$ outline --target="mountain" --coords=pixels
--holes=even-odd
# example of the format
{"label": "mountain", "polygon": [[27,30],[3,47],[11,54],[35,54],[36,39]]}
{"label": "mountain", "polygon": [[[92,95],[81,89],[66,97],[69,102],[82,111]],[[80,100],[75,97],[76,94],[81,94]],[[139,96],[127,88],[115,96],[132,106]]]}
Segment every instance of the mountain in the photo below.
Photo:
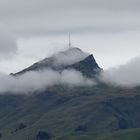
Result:
{"label": "mountain", "polygon": [[[140,140],[140,87],[132,88],[127,88],[117,87],[112,85],[108,85],[100,82],[97,86],[90,86],[70,87],[62,85],[59,85],[47,88],[43,91],[37,91],[31,94],[4,94],[0,95],[0,140],[68,140]],[[66,69],[75,69],[79,71],[84,75],[88,77],[93,77],[101,72],[102,70],[98,65],[93,56],[93,55],[82,52],[79,48],[72,48],[71,49],[57,54],[38,62],[34,64],[28,68],[21,71],[12,75],[19,76],[30,71],[38,71],[50,68],[60,72]],[[64,59],[66,61],[61,61]]]}
{"label": "mountain", "polygon": [[57,71],[63,71],[65,69],[75,69],[83,73],[84,75],[89,76],[94,75],[98,73],[103,70],[98,66],[98,65],[93,57],[94,56],[84,52],[78,48],[71,48],[67,50],[56,54],[51,57],[47,58],[44,59],[38,62],[23,70],[17,73],[11,75],[20,75],[30,71],[35,71],[42,70],[50,68]]}

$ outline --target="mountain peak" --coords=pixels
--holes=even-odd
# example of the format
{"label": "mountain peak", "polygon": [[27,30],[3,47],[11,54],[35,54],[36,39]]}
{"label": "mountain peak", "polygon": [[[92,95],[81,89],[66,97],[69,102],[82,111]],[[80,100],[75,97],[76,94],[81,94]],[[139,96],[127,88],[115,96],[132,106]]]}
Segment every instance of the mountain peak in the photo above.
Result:
{"label": "mountain peak", "polygon": [[70,48],[64,51],[62,51],[53,55],[52,57],[43,59],[43,60],[37,63],[44,64],[50,62],[53,66],[57,66],[64,65],[62,66],[71,65],[82,60],[86,58],[89,54],[82,51],[81,49],[77,48]]}
{"label": "mountain peak", "polygon": [[100,68],[95,59],[93,55],[92,54],[90,55],[83,60],[72,65],[69,67],[72,67],[77,70],[81,72],[88,77],[94,77],[94,76],[102,71],[102,68]]}
{"label": "mountain peak", "polygon": [[68,68],[72,68],[77,70],[80,71],[85,74],[86,72],[91,73],[95,73],[95,71],[100,71],[101,69],[96,62],[93,56],[87,53],[82,51],[81,49],[77,48],[70,48],[66,50],[53,55],[53,56],[44,59],[23,70],[15,74],[16,75],[23,74],[29,71],[36,71],[48,68],[52,68],[50,69],[61,71]]}
{"label": "mountain peak", "polygon": [[68,49],[64,52],[76,51],[83,52],[84,53],[80,48],[74,47],[72,47]]}

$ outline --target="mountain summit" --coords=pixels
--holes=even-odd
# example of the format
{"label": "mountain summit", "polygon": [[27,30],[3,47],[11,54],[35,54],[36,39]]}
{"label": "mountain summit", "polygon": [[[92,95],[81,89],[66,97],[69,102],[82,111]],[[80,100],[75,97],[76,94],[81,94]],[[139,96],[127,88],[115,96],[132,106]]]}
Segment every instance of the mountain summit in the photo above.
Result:
{"label": "mountain summit", "polygon": [[64,69],[75,69],[81,72],[85,75],[88,76],[92,76],[96,74],[102,70],[98,65],[96,62],[96,61],[93,56],[93,55],[83,52],[81,49],[77,48],[70,48],[70,49],[60,52],[48,58],[46,58],[38,62],[23,70],[17,73],[13,74],[14,75],[18,75],[23,74],[29,71],[35,71],[47,69],[51,69],[62,72]]}

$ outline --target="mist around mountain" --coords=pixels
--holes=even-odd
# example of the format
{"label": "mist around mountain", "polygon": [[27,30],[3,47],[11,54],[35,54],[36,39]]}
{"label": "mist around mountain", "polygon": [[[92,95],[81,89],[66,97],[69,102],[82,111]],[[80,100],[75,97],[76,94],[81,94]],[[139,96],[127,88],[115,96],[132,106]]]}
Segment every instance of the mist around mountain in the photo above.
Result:
{"label": "mist around mountain", "polygon": [[0,87],[0,93],[2,94],[6,92],[10,93],[29,94],[36,91],[42,91],[46,89],[47,88],[54,86],[63,85],[72,87],[79,86],[92,86],[96,85],[96,81],[95,76],[98,73],[102,70],[98,65],[95,60],[93,56],[80,50],[79,48],[72,48],[67,50],[53,55],[52,57],[46,58],[21,71],[17,73],[9,75],[1,74],[0,75],[0,81],[2,81]]}
{"label": "mist around mountain", "polygon": [[[0,140],[140,140],[140,89],[138,84],[131,86],[128,84],[123,84],[116,80],[120,75],[118,71],[116,79],[116,73],[111,74],[110,70],[107,71],[100,68],[93,55],[84,52],[78,48],[71,48],[69,49],[42,60],[21,71],[14,74],[8,75],[1,74],[0,77],[0,126]],[[128,72],[122,69],[121,72],[126,72]],[[127,80],[122,77],[122,80]],[[129,73],[127,82],[129,78]]]}

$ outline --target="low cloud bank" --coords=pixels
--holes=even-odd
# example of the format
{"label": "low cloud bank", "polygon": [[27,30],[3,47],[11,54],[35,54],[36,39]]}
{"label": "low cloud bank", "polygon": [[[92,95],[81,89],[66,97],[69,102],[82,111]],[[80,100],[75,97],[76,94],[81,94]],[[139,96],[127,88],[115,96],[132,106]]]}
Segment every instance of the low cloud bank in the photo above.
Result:
{"label": "low cloud bank", "polygon": [[140,84],[140,58],[135,58],[137,59],[134,59],[129,62],[128,63],[117,68],[113,68],[105,71],[101,74],[101,80],[105,82],[110,84],[114,84],[119,86],[132,87],[139,86]]}
{"label": "low cloud bank", "polygon": [[95,83],[92,79],[88,79],[81,74],[80,72],[73,69],[69,70],[65,70],[61,73],[58,72],[50,69],[45,69],[47,70],[35,72],[35,71],[28,72],[22,75],[16,77],[14,76],[2,74],[0,74],[0,93],[2,94],[7,92],[8,93],[31,93],[35,91],[41,91],[47,88],[52,86],[59,85],[75,86],[91,86],[95,85]]}

